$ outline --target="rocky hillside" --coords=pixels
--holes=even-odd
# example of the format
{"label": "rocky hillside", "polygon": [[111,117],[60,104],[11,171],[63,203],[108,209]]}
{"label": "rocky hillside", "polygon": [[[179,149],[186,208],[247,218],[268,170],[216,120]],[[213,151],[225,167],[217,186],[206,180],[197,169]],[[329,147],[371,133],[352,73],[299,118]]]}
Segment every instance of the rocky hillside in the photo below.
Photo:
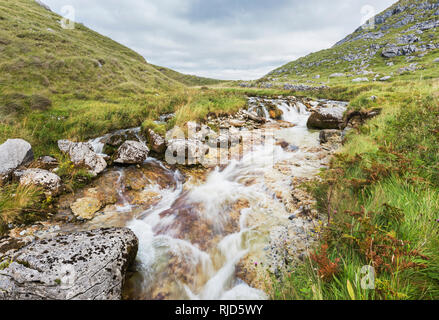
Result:
{"label": "rocky hillside", "polygon": [[438,76],[439,56],[439,0],[401,0],[375,17],[329,49],[314,53],[287,64],[273,71],[258,81],[260,86],[268,87],[278,84],[291,87],[292,80],[317,86],[348,81],[358,82],[377,81],[389,81],[400,76],[406,78],[412,75],[421,76],[430,78]]}

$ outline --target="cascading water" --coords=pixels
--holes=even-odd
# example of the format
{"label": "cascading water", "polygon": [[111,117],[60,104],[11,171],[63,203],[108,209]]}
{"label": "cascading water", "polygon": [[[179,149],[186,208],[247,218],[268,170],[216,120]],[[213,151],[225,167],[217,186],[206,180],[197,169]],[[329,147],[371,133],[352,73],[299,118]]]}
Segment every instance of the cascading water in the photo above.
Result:
{"label": "cascading water", "polygon": [[[249,130],[242,129],[243,143],[250,137],[256,143],[248,147],[242,146],[242,153],[230,157],[227,164],[213,169],[207,174],[203,169],[200,178],[196,170],[186,169],[185,175],[156,159],[148,158],[143,165],[111,168],[99,178],[101,182],[93,193],[100,188],[108,195],[100,197],[108,200],[108,204],[95,218],[82,227],[88,229],[112,226],[129,226],[139,239],[138,253],[133,273],[127,278],[124,293],[125,299],[224,299],[231,300],[248,299],[252,300],[269,298],[264,292],[267,269],[275,273],[285,266],[285,254],[298,256],[312,241],[310,234],[318,227],[315,220],[295,214],[299,209],[296,198],[292,195],[294,179],[303,179],[314,176],[327,162],[328,151],[323,152],[319,144],[319,133],[307,130],[306,123],[310,114],[305,104],[293,99],[262,99],[254,98],[249,101],[250,108],[267,104],[272,111],[276,107],[283,112],[283,120],[295,125],[287,128],[279,122],[269,121],[264,128]],[[138,128],[116,132],[90,141],[95,152],[102,153],[105,140],[119,141],[117,134],[127,135],[131,138],[138,134]]]}
{"label": "cascading water", "polygon": [[[295,170],[298,176],[311,174],[318,171],[321,164],[318,160],[311,160],[305,151],[288,152],[275,143],[278,139],[297,144],[298,148],[318,146],[318,134],[310,132],[306,129],[306,122],[310,114],[302,103],[291,105],[283,100],[272,100],[284,114],[284,120],[297,125],[292,128],[278,130],[264,145],[258,146],[238,160],[233,160],[223,169],[216,168],[208,176],[205,182],[195,186],[184,184],[180,172],[170,172],[177,183],[175,188],[161,190],[162,200],[156,205],[139,215],[127,225],[135,232],[139,239],[139,251],[137,259],[137,275],[130,280],[129,298],[136,299],[267,299],[266,294],[262,291],[251,287],[236,276],[237,265],[244,259],[262,253],[272,226],[281,223],[289,223],[289,213],[282,202],[276,198],[272,184],[284,190],[289,187],[290,174],[281,176],[273,165],[284,162],[302,165]],[[235,208],[237,203],[243,203],[242,207]],[[155,161],[167,170],[162,163]]]}

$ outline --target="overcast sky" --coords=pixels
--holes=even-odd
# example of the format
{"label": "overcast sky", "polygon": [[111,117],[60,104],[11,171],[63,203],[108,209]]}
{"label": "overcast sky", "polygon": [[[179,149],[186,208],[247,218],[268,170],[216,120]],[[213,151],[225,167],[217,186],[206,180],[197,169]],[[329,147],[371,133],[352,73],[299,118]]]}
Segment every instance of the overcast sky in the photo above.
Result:
{"label": "overcast sky", "polygon": [[288,62],[315,51],[330,47],[361,25],[365,18],[373,12],[379,13],[397,1],[395,0],[42,0],[59,14],[66,14],[66,6],[71,5],[75,10],[75,20],[133,49],[144,56],[148,62],[171,68],[180,72],[221,79],[245,80],[256,79]]}

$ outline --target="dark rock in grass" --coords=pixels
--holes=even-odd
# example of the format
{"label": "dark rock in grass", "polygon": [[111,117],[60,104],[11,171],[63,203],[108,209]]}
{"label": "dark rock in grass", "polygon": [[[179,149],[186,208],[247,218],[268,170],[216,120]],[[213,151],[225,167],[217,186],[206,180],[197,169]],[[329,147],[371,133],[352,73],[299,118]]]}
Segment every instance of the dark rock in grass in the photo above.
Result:
{"label": "dark rock in grass", "polygon": [[19,167],[27,164],[34,160],[34,156],[33,151],[31,145],[27,142],[21,139],[8,139],[4,144],[0,145],[0,185],[5,182],[11,177],[11,173]]}
{"label": "dark rock in grass", "polygon": [[343,115],[347,108],[340,106],[334,106],[332,107],[322,108],[313,112],[308,120],[307,127],[311,129],[340,129],[340,127],[343,123]]}
{"label": "dark rock in grass", "polygon": [[0,300],[118,300],[122,298],[122,289],[125,279],[126,271],[135,259],[138,247],[138,240],[131,230],[124,228],[114,228],[112,229],[102,229],[86,232],[74,233],[45,240],[38,240],[16,251],[10,259],[11,263],[0,271]]}

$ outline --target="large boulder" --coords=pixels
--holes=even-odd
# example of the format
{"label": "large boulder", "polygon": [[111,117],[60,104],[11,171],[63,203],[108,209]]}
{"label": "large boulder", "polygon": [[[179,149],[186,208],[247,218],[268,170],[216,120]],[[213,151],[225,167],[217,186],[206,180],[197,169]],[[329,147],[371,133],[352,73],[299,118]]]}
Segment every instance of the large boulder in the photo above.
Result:
{"label": "large boulder", "polygon": [[63,152],[69,154],[71,160],[75,165],[80,166],[84,166],[89,169],[93,175],[97,175],[105,170],[107,166],[107,164],[104,158],[93,151],[93,148],[91,144],[87,142],[88,143],[79,142],[81,143],[76,143],[66,140],[59,140],[58,145],[59,149]]}
{"label": "large boulder", "polygon": [[0,185],[4,182],[10,178],[12,172],[21,166],[30,163],[34,158],[33,151],[31,145],[27,142],[21,139],[10,139],[3,143],[0,147]]}
{"label": "large boulder", "polygon": [[144,162],[147,158],[149,153],[149,148],[143,142],[133,141],[125,141],[119,148],[116,153],[114,162],[121,164],[140,164]]}
{"label": "large boulder", "polygon": [[332,107],[321,108],[313,112],[309,118],[307,123],[307,127],[311,129],[340,129],[340,127],[343,123],[343,116],[346,110],[346,107],[340,106],[330,106]]}
{"label": "large boulder", "polygon": [[134,262],[138,247],[138,240],[131,230],[124,228],[115,228],[111,229],[102,229],[86,232],[74,233],[45,240],[38,240],[20,249],[14,253],[7,260],[12,262],[6,267],[0,270],[0,300],[120,300],[122,296],[122,289],[128,267]]}
{"label": "large boulder", "polygon": [[55,195],[59,194],[61,190],[62,184],[61,178],[55,174],[49,171],[41,169],[29,169],[22,171],[17,171],[13,174],[19,178],[20,185],[32,185],[41,187],[45,190],[48,195]]}

